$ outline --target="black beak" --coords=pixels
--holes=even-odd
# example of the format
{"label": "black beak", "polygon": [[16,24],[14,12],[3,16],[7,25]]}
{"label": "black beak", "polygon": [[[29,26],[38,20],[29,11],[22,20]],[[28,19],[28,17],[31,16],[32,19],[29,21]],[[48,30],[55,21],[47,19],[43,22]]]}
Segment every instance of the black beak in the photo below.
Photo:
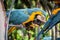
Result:
{"label": "black beak", "polygon": [[39,27],[42,22],[40,20],[36,19],[32,22],[35,24],[39,25]]}

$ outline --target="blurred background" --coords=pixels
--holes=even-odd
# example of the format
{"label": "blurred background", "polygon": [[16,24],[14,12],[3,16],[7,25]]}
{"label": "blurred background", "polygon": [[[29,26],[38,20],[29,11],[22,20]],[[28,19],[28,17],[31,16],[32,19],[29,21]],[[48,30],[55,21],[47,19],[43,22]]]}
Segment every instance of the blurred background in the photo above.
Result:
{"label": "blurred background", "polygon": [[[46,22],[48,19],[50,15],[51,17],[51,13],[53,9],[60,7],[59,1],[57,1],[51,0],[53,1],[49,0],[15,0],[14,4],[13,5],[12,9],[21,9],[34,8],[40,8],[42,10],[46,11]],[[36,29],[30,30],[29,31],[24,28],[22,28],[15,26],[7,26],[11,28],[8,29],[8,40],[37,40],[35,39],[38,33],[37,30],[38,32],[38,27],[34,28]],[[57,27],[55,27],[48,32],[42,35],[41,40],[55,40],[60,37],[60,23],[55,26]],[[4,0],[4,5],[6,12],[9,10],[10,10],[11,4],[12,4],[14,0],[13,1],[11,0]],[[42,29],[44,24],[40,26],[40,29]],[[28,34],[29,33],[31,34]]]}

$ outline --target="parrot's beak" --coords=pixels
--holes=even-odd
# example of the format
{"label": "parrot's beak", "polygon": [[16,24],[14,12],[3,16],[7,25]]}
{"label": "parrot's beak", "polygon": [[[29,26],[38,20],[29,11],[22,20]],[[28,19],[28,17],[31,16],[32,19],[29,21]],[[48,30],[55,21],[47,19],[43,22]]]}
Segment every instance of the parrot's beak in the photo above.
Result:
{"label": "parrot's beak", "polygon": [[41,23],[41,21],[37,19],[36,19],[32,22],[35,24],[40,25]]}

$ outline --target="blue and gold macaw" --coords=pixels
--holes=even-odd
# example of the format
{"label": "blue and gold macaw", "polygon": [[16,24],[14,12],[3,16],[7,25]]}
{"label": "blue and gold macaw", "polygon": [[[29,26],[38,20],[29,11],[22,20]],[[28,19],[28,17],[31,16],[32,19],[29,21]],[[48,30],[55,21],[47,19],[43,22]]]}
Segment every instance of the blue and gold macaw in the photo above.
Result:
{"label": "blue and gold macaw", "polygon": [[[10,16],[9,23],[16,25],[24,24],[22,25],[25,26],[26,26],[26,23],[28,27],[29,26],[32,24],[30,22],[34,21],[36,15],[38,15],[42,16],[42,15],[46,16],[46,12],[38,8],[35,8],[31,9],[16,9],[11,11]],[[8,17],[8,12],[6,13],[7,15]]]}
{"label": "blue and gold macaw", "polygon": [[[41,10],[38,8],[34,8],[32,9],[16,9],[11,11],[9,22],[16,25],[16,24],[20,25],[18,24],[25,24],[29,22],[34,20],[36,15],[38,14],[39,15],[45,15],[46,14],[45,11]],[[26,14],[27,11],[28,14]],[[8,16],[8,13],[7,14]]]}
{"label": "blue and gold macaw", "polygon": [[37,40],[40,40],[41,34],[44,34],[42,33],[47,32],[51,29],[53,28],[51,27],[55,27],[53,26],[60,22],[60,8],[57,8],[52,11],[52,15],[51,16],[45,24],[42,30],[38,33],[37,38]]}

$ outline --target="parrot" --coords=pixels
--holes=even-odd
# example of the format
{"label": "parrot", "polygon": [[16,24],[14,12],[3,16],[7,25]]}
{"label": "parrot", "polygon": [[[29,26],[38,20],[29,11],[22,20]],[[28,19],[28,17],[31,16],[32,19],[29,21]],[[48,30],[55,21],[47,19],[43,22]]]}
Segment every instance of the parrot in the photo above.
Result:
{"label": "parrot", "polygon": [[[45,17],[46,13],[44,11],[38,8],[35,8],[31,9],[16,9],[12,10],[10,14],[9,23],[11,24],[18,25],[16,24],[20,25],[18,24],[24,24],[24,25],[29,22],[34,20],[36,15],[38,14],[39,15],[44,15]],[[6,14],[8,18],[8,11]],[[27,11],[27,15],[26,13]],[[36,12],[36,13],[35,14],[35,12]]]}
{"label": "parrot", "polygon": [[49,17],[48,21],[45,23],[43,28],[42,29],[38,34],[36,40],[40,40],[41,34],[43,34],[47,32],[55,26],[53,25],[55,25],[60,22],[60,8],[57,8],[53,10],[52,13],[51,17]]}
{"label": "parrot", "polygon": [[[22,24],[25,28],[26,25],[26,27],[29,31],[29,27],[32,27],[29,25],[32,25],[33,20],[35,23],[35,16],[38,15],[42,16],[42,15],[46,16],[46,12],[45,11],[40,9],[41,8],[36,8],[28,9],[30,8],[26,9],[15,9],[11,11],[9,20],[9,24],[18,25]],[[6,12],[7,18],[9,14],[8,13],[9,11]],[[15,28],[13,27],[11,28],[9,29],[11,30],[13,28]],[[10,32],[11,33],[13,30]],[[38,22],[37,23],[38,25]],[[40,24],[40,23],[39,22],[39,24]]]}

